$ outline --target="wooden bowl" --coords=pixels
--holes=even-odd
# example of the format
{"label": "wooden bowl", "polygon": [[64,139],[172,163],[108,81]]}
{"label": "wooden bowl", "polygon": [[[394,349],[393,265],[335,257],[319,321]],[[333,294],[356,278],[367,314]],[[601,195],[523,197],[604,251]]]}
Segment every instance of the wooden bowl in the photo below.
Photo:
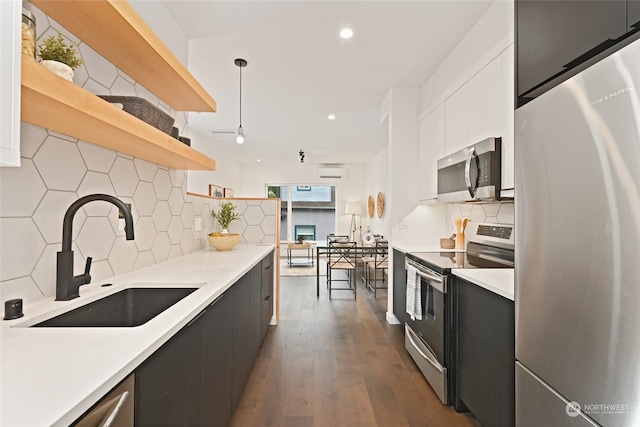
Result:
{"label": "wooden bowl", "polygon": [[440,241],[440,247],[443,249],[454,249],[455,247],[455,241],[454,239],[446,238],[441,238]]}
{"label": "wooden bowl", "polygon": [[230,233],[226,234],[221,234],[213,236],[207,235],[210,245],[219,251],[228,251],[232,249],[239,243],[240,239],[240,234],[234,233]]}

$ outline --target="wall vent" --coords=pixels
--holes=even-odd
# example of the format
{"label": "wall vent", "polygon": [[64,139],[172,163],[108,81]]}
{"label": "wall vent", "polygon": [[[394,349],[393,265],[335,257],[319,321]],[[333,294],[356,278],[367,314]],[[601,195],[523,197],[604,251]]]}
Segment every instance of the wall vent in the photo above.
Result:
{"label": "wall vent", "polygon": [[344,168],[335,168],[323,167],[318,169],[318,174],[319,178],[323,178],[328,179],[332,178],[335,179],[340,179],[345,178],[347,174],[347,170]]}

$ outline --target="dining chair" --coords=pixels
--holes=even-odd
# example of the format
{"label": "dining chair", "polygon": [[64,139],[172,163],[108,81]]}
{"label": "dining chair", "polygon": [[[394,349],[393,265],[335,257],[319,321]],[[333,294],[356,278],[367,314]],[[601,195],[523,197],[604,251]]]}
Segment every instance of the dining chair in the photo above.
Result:
{"label": "dining chair", "polygon": [[[341,242],[329,241],[329,248],[327,262],[327,283],[329,294],[331,300],[332,290],[349,290],[354,292],[354,300],[356,297],[356,269],[358,262],[358,250],[356,242]],[[347,282],[349,287],[334,287],[335,282]],[[337,278],[335,275],[339,270],[346,274],[346,278]]]}
{"label": "dining chair", "polygon": [[[380,240],[375,242],[372,252],[365,262],[365,282],[368,288],[373,291],[375,297],[378,289],[387,289],[385,276],[388,272],[388,241],[384,240]],[[381,281],[378,280],[378,271],[381,275]],[[383,286],[377,286],[380,281]],[[373,272],[373,279],[371,279],[371,272]]]}

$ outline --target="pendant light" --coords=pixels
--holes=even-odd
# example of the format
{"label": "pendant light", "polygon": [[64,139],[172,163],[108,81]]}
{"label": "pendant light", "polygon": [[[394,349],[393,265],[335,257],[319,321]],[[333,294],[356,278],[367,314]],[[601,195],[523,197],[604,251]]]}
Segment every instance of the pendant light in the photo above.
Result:
{"label": "pendant light", "polygon": [[237,132],[236,142],[241,145],[244,141],[244,137],[242,123],[242,68],[247,67],[247,61],[238,57],[234,62],[239,68],[240,81],[239,88],[239,98],[240,100],[239,104],[240,108],[239,109],[239,113],[240,123]]}

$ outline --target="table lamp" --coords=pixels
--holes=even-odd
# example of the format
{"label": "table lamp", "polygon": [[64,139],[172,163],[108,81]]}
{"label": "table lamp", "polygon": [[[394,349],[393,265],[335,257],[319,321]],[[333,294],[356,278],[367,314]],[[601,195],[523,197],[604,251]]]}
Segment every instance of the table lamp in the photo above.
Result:
{"label": "table lamp", "polygon": [[351,215],[350,236],[350,241],[355,241],[356,225],[356,215],[361,215],[361,206],[359,202],[347,201],[345,209],[345,215]]}

